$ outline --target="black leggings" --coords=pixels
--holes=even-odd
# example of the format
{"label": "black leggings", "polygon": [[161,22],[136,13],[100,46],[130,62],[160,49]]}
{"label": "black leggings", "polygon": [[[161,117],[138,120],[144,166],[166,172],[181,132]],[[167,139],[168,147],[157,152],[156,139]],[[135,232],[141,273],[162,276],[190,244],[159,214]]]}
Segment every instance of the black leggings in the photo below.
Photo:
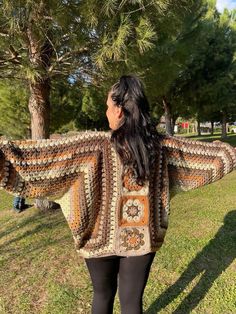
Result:
{"label": "black leggings", "polygon": [[145,255],[132,257],[126,257],[112,256],[106,257],[85,259],[92,281],[94,296],[93,294],[92,314],[112,314],[114,300],[117,289],[117,278],[119,278],[119,296],[122,314],[139,314],[143,313],[142,308],[142,298],[149,274],[150,268],[156,253],[150,253]]}

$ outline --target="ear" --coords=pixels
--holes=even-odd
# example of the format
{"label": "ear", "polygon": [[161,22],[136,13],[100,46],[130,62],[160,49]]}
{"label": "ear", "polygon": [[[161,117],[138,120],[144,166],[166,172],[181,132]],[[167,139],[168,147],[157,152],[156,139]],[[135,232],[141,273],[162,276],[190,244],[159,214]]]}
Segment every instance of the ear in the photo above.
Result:
{"label": "ear", "polygon": [[117,112],[118,118],[122,118],[124,115],[124,113],[121,107],[117,107]]}

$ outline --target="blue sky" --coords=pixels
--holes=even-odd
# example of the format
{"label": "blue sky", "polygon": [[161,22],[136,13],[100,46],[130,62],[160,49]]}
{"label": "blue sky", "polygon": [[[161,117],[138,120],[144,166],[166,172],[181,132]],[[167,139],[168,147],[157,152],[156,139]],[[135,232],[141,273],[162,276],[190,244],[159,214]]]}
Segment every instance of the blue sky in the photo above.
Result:
{"label": "blue sky", "polygon": [[218,10],[218,11],[222,12],[224,9],[225,8],[232,9],[236,9],[236,0],[217,0],[217,2],[216,6]]}

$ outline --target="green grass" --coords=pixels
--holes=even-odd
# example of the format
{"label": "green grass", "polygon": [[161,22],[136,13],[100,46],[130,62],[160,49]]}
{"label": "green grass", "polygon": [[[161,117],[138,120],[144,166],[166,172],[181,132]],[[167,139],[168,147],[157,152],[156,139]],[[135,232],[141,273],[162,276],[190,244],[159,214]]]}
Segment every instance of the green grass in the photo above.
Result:
{"label": "green grass", "polygon": [[[166,314],[170,313],[221,314],[236,313],[236,192],[236,172],[232,172],[221,180],[202,188],[185,193],[177,194],[171,202],[171,211],[170,224],[164,246],[158,252],[154,261],[147,286],[145,291],[144,302],[145,311],[149,314],[159,313]],[[32,207],[18,215],[11,210],[12,197],[1,190],[0,198],[0,314],[21,314],[25,313],[46,314],[57,314],[90,313],[92,292],[89,276],[83,259],[78,256],[74,248],[72,237],[61,212],[47,213],[42,213]],[[119,304],[116,298],[114,313],[119,313]],[[230,138],[231,143],[235,143],[235,137]]]}
{"label": "green grass", "polygon": [[[208,135],[208,134],[200,136],[194,135],[196,134],[180,135],[183,136],[196,140],[199,140],[206,141],[210,142],[218,140],[222,140],[221,138],[221,134],[219,133],[217,133],[213,135]],[[230,134],[228,134],[226,139],[224,139],[224,142],[226,142],[233,146],[236,146],[236,134],[232,133]]]}

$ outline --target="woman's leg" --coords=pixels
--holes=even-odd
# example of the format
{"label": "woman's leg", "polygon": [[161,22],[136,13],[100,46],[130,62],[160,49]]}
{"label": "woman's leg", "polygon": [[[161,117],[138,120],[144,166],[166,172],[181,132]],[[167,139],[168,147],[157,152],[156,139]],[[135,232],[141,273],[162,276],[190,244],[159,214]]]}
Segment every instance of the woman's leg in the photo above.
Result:
{"label": "woman's leg", "polygon": [[121,307],[121,314],[139,314],[143,313],[142,306],[142,300],[143,294],[147,281],[152,263],[156,253],[150,253],[145,255],[125,258],[121,258],[120,262],[119,275],[119,296]]}
{"label": "woman's leg", "polygon": [[92,310],[92,314],[112,314],[113,310],[113,305],[115,296],[117,289],[117,279],[119,268],[119,257],[113,257],[109,257],[93,258],[85,259],[91,278],[93,287],[93,297]]}

